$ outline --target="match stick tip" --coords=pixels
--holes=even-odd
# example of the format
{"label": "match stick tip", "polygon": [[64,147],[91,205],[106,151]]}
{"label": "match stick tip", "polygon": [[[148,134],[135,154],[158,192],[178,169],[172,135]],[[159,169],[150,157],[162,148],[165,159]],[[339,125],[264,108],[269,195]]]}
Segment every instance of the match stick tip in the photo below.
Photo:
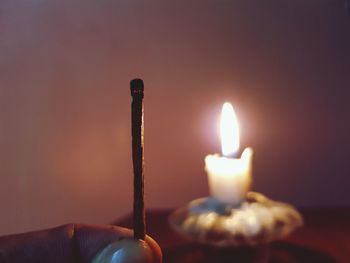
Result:
{"label": "match stick tip", "polygon": [[140,95],[143,97],[144,86],[143,81],[142,79],[133,79],[132,81],[131,79],[130,86],[131,92],[131,96]]}

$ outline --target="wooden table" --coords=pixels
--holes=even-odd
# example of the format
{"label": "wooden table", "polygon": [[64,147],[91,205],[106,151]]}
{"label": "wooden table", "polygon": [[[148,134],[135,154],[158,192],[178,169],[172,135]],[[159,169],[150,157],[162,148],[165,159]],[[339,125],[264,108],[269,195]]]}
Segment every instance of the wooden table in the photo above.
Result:
{"label": "wooden table", "polygon": [[[174,262],[179,263],[212,263],[241,262],[278,263],[276,262],[291,263],[304,262],[313,263],[350,262],[350,208],[335,208],[321,209],[310,208],[301,210],[305,221],[305,226],[297,231],[292,235],[285,239],[271,244],[255,248],[216,249],[191,242],[183,238],[170,229],[167,219],[172,210],[152,210],[147,212],[147,233],[155,239],[162,248],[165,263],[170,263]],[[130,215],[114,223],[118,225],[132,228],[132,216]]]}

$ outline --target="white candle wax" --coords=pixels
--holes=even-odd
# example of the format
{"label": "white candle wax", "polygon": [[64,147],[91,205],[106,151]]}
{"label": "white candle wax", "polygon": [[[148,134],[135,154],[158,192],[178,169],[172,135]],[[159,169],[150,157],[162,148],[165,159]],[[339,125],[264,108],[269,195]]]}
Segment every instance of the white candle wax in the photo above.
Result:
{"label": "white candle wax", "polygon": [[209,188],[211,196],[225,203],[234,204],[240,204],[245,198],[246,194],[250,187],[252,179],[252,158],[253,152],[251,148],[246,148],[243,152],[241,158],[233,158],[223,157],[217,154],[213,155],[208,155],[205,159],[205,169],[208,174],[208,178]]}
{"label": "white candle wax", "polygon": [[220,128],[221,141],[222,145],[222,150],[224,157],[217,154],[213,155],[208,155],[205,159],[205,169],[208,174],[208,180],[211,196],[225,203],[238,204],[242,202],[245,198],[246,194],[249,189],[251,184],[252,164],[252,160],[253,150],[250,148],[246,148],[243,152],[241,158],[235,158],[227,157],[239,150],[239,131],[238,122],[232,106],[230,103],[224,103],[222,110]]}

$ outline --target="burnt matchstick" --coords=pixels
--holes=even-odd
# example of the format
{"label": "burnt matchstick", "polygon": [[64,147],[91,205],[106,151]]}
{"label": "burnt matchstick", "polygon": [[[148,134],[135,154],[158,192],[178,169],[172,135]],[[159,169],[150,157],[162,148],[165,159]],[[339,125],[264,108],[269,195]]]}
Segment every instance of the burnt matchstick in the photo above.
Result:
{"label": "burnt matchstick", "polygon": [[145,239],[145,219],[144,196],[144,173],[143,165],[144,167],[143,158],[143,133],[144,129],[143,122],[143,107],[144,87],[142,79],[133,79],[130,83],[131,94],[132,98],[132,154],[134,174],[134,194],[133,213],[134,235],[135,239]]}

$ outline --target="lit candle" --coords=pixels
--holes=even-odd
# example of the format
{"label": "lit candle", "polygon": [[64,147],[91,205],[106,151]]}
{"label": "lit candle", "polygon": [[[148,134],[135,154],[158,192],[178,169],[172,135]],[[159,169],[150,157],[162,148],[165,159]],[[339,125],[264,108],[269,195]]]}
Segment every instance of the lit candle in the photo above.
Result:
{"label": "lit candle", "polygon": [[234,158],[231,156],[239,150],[239,128],[236,116],[232,106],[230,103],[224,103],[222,110],[220,124],[220,131],[223,157],[218,154],[205,156],[205,169],[208,174],[208,180],[211,196],[222,202],[237,205],[241,203],[245,198],[246,194],[249,189],[251,184],[252,164],[252,158],[253,152],[251,148],[246,148],[242,153],[241,158]]}

